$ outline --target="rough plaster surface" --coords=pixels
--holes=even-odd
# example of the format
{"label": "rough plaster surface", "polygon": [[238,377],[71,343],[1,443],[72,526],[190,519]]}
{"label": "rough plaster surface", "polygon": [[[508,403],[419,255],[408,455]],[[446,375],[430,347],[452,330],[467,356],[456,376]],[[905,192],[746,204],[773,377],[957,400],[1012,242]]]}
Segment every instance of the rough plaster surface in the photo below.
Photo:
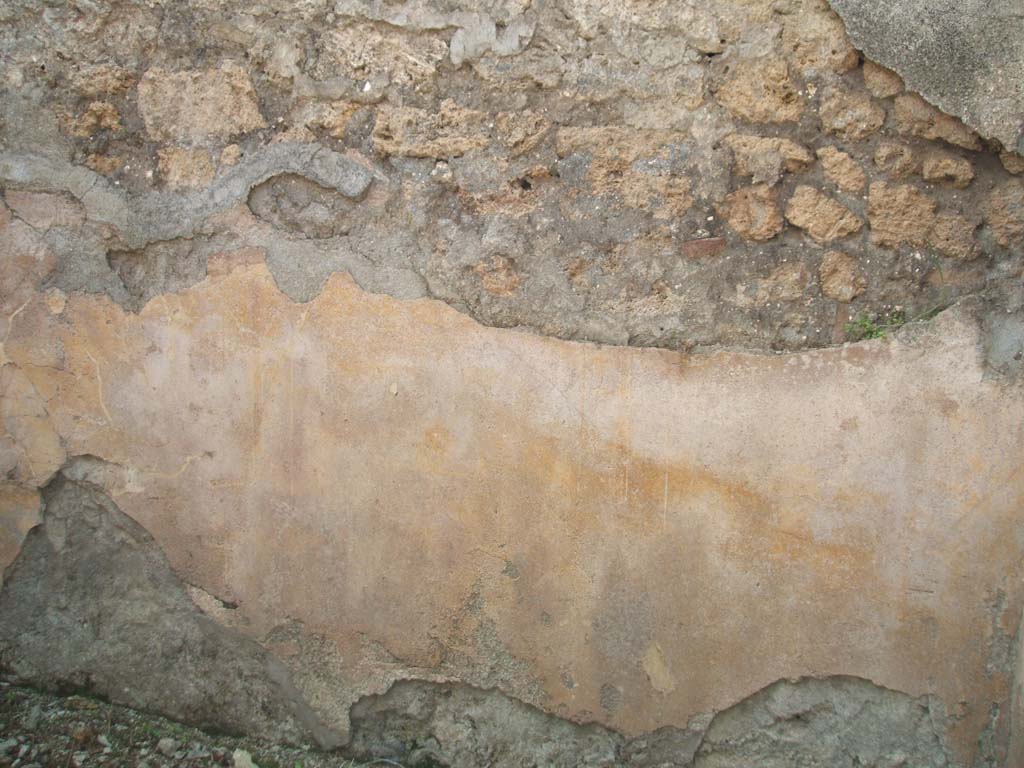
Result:
{"label": "rough plaster surface", "polygon": [[[1020,663],[1024,392],[1024,161],[928,103],[894,72],[859,56],[837,15],[821,0],[702,2],[328,2],[39,4],[15,0],[0,6],[0,194],[0,566],[4,567],[0,661],[37,684],[82,687],[194,722],[328,744],[348,740],[356,753],[446,764],[571,764],[570,751],[544,752],[555,740],[577,745],[584,765],[1022,765]],[[217,708],[210,683],[224,681],[232,706]],[[1016,80],[991,96],[993,109],[1014,99]],[[175,666],[146,663],[158,646]]]}
{"label": "rough plaster surface", "polygon": [[185,292],[160,296],[132,315],[105,297],[35,293],[10,325],[4,354],[45,412],[12,436],[36,473],[60,468],[41,436],[55,433],[65,455],[93,455],[121,468],[102,477],[116,505],[150,532],[179,577],[211,596],[212,613],[280,656],[313,708],[338,733],[347,733],[349,705],[399,679],[456,680],[502,691],[566,719],[597,722],[631,737],[718,711],[781,678],[851,674],[912,696],[935,695],[951,715],[940,730],[961,764],[969,764],[987,727],[1005,741],[1020,607],[1020,452],[1024,407],[1019,385],[986,376],[980,329],[960,310],[886,341],[782,357],[729,353],[704,356],[569,343],[484,327],[437,302],[374,296],[335,274],[312,302],[297,305],[279,291],[262,261],[238,254],[214,259],[211,275]]}
{"label": "rough plaster surface", "polygon": [[830,0],[832,6],[841,16],[854,43],[874,60],[895,70],[913,88],[938,107],[959,118],[983,135],[998,140],[1008,150],[1024,153],[1024,34],[1024,8],[1018,0],[900,0],[882,3],[871,0]]}

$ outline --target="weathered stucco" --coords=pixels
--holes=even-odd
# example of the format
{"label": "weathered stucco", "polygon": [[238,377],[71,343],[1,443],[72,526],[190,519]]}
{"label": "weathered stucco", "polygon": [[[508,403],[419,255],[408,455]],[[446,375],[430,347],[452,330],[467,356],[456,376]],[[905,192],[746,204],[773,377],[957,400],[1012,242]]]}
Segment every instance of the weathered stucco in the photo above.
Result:
{"label": "weathered stucco", "polygon": [[87,8],[13,0],[0,8],[0,90],[0,668],[31,684],[84,689],[195,723],[422,765],[729,766],[763,764],[1016,766],[1024,763],[1019,642],[1024,570],[1024,159],[909,90],[898,74],[862,57],[823,0],[450,2],[274,1],[250,3],[96,1]]}
{"label": "weathered stucco", "polygon": [[[960,310],[887,341],[786,356],[723,353],[705,356],[570,343],[484,327],[435,301],[401,301],[364,293],[338,274],[310,304],[298,305],[279,292],[262,260],[242,253],[216,258],[209,277],[185,292],[155,297],[136,316],[103,297],[33,294],[12,323],[4,347],[9,366],[45,406],[45,417],[13,440],[36,472],[55,471],[67,456],[91,455],[114,465],[101,479],[118,506],[150,532],[182,580],[236,608],[222,611],[228,624],[261,641],[295,670],[297,683],[330,726],[345,732],[349,704],[402,678],[453,679],[500,689],[563,717],[596,721],[633,736],[722,709],[780,678],[850,674],[914,695],[935,694],[949,711],[947,739],[963,764],[969,764],[994,703],[1001,708],[996,727],[1006,729],[1012,669],[1005,666],[1020,614],[1023,397],[1018,386],[987,378],[977,328]],[[33,452],[38,431],[57,434],[64,456]]]}

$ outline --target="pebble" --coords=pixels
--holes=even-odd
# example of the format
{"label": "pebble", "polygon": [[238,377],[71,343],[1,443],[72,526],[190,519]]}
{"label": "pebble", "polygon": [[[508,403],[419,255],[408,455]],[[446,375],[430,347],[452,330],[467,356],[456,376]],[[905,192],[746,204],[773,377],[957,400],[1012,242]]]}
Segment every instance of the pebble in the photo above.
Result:
{"label": "pebble", "polygon": [[259,768],[253,763],[251,755],[248,751],[240,749],[235,749],[232,756],[235,768]]}
{"label": "pebble", "polygon": [[185,756],[185,760],[202,760],[210,757],[210,752],[207,751],[203,745],[193,741],[188,752]]}
{"label": "pebble", "polygon": [[[19,694],[16,699],[0,696],[0,768],[141,768],[170,768],[174,766],[259,768],[246,744],[233,739],[219,744],[206,734],[104,703],[62,699],[39,693],[15,689]],[[274,756],[278,764],[291,768],[297,764],[320,767],[351,768],[351,763],[340,758],[314,758],[300,751],[282,747]],[[5,732],[7,726],[14,728],[15,732]],[[164,734],[173,737],[164,742]]]}

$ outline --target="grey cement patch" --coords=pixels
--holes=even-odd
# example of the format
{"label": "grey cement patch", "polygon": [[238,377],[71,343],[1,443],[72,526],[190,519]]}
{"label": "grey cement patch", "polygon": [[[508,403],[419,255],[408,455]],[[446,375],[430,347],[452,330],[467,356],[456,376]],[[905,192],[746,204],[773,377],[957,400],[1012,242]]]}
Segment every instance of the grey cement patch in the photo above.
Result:
{"label": "grey cement patch", "polygon": [[871,0],[829,0],[845,22],[848,33],[856,45],[872,59],[898,72],[910,88],[947,113],[957,116],[984,136],[998,140],[1009,150],[1024,152],[1024,34],[1024,6],[1017,0],[896,0],[890,3]]}
{"label": "grey cement patch", "polygon": [[355,206],[342,195],[302,176],[294,174],[285,174],[273,178],[253,188],[248,200],[249,207],[257,217],[275,226],[301,236],[320,239],[345,235],[351,230]]}
{"label": "grey cement patch", "polygon": [[741,766],[857,768],[863,766],[946,768],[952,765],[940,737],[946,718],[934,699],[911,697],[854,677],[835,676],[822,679],[809,678],[775,683],[720,713],[694,718],[687,728],[666,728],[630,740],[597,725],[569,723],[495,691],[460,685],[407,680],[396,683],[383,695],[363,697],[351,710],[352,730],[350,749],[357,758],[394,760],[408,766],[448,766],[452,768],[546,766],[551,768],[623,766],[630,768],[737,768]]}
{"label": "grey cement patch", "polygon": [[202,280],[207,273],[207,256],[201,238],[196,240],[182,239],[155,243],[136,251],[110,250],[106,257],[110,269],[117,273],[129,297],[121,303],[129,310],[138,311],[154,296],[182,290]]}
{"label": "grey cement patch", "polygon": [[1013,313],[998,311],[989,315],[985,320],[986,340],[986,358],[994,370],[1007,374],[1018,375],[1024,370],[1024,315],[1020,311]]}
{"label": "grey cement patch", "polygon": [[18,558],[5,573],[0,599],[0,664],[22,680],[48,689],[82,691],[142,710],[160,713],[186,723],[231,733],[250,733],[292,743],[314,742],[331,748],[338,738],[321,725],[295,688],[283,666],[255,642],[225,628],[203,615],[195,606],[151,536],[118,509],[109,496],[87,479],[102,463],[85,456],[71,463],[43,489],[43,523],[29,532]]}
{"label": "grey cement patch", "polygon": [[937,701],[925,696],[919,699],[873,685],[870,681],[849,677],[832,677],[824,679],[804,679],[796,682],[780,681],[716,716],[708,729],[694,763],[695,768],[733,768],[746,765],[790,767],[818,765],[834,768],[856,768],[860,766],[914,766],[918,768],[946,768],[951,762],[939,736],[943,729],[945,717]]}
{"label": "grey cement patch", "polygon": [[82,201],[90,220],[116,227],[129,248],[138,248],[152,242],[191,236],[197,224],[210,215],[246,198],[252,188],[277,175],[298,173],[349,198],[358,199],[366,193],[372,181],[372,174],[368,169],[318,144],[278,143],[263,148],[260,152],[246,155],[234,166],[217,176],[208,188],[187,194],[155,191],[136,196],[119,189],[102,176],[90,170],[50,156],[18,154],[0,154],[0,178],[27,189],[46,189],[66,191]]}

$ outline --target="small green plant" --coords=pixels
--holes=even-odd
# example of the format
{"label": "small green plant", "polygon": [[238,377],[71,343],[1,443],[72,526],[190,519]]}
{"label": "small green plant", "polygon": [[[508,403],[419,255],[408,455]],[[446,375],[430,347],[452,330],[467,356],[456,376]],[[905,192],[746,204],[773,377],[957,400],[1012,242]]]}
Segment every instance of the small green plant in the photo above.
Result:
{"label": "small green plant", "polygon": [[137,723],[136,729],[145,736],[150,737],[157,737],[159,733],[158,729],[150,723],[146,722]]}
{"label": "small green plant", "polygon": [[848,340],[855,341],[870,339],[882,339],[889,333],[907,323],[906,313],[900,309],[896,309],[882,315],[873,315],[863,312],[853,321],[848,323],[843,327]]}

